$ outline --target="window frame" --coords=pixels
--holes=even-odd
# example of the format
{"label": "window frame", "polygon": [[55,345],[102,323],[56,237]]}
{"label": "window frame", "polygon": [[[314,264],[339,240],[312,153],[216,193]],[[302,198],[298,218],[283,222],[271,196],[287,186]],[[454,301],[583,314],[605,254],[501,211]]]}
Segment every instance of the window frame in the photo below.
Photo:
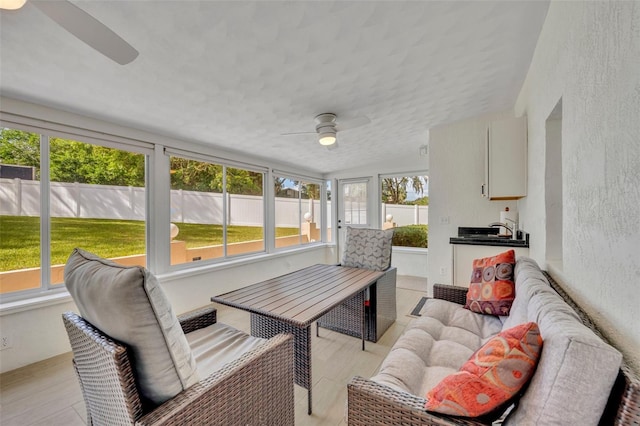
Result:
{"label": "window frame", "polygon": [[[50,147],[52,138],[68,139],[78,142],[114,149],[122,150],[145,156],[145,231],[146,263],[149,268],[149,258],[148,254],[150,245],[149,202],[150,180],[151,170],[150,166],[152,153],[151,144],[133,140],[131,145],[125,142],[126,138],[115,136],[110,140],[110,135],[103,133],[96,133],[88,130],[74,131],[72,127],[67,130],[52,130],[40,125],[32,125],[1,119],[0,126],[4,128],[32,133],[40,135],[40,176],[39,185],[40,193],[39,197],[40,241],[40,287],[0,294],[0,305],[7,303],[51,295],[63,294],[67,292],[64,283],[51,283],[51,204]],[[24,118],[27,122],[32,119]]]}
{"label": "window frame", "polygon": [[[326,225],[327,217],[326,210],[327,206],[326,197],[327,193],[326,186],[327,178],[316,178],[289,171],[273,169],[271,171],[270,185],[273,195],[273,209],[272,220],[270,224],[273,236],[273,248],[274,252],[279,252],[327,243],[327,238]],[[318,185],[320,193],[318,201],[320,204],[319,210],[320,220],[320,240],[303,244],[302,241],[302,226],[300,225],[298,236],[299,240],[298,244],[281,247],[275,247],[276,222],[275,211],[275,199],[276,197],[274,185],[276,178],[282,178],[299,182],[300,189],[302,184],[313,184]],[[302,224],[303,215],[302,210],[302,189],[298,190],[298,204],[299,218]]]}
{"label": "window frame", "polygon": [[[146,267],[156,275],[165,278],[209,272],[263,259],[268,255],[281,256],[288,252],[304,251],[327,243],[327,196],[326,177],[321,174],[310,176],[287,170],[278,170],[271,168],[278,161],[264,162],[258,158],[249,157],[255,164],[212,155],[218,148],[187,143],[189,150],[177,148],[183,142],[177,139],[166,140],[151,134],[145,134],[114,124],[51,110],[43,113],[47,117],[53,117],[54,122],[46,118],[35,118],[29,113],[23,115],[0,110],[0,126],[7,128],[38,134],[41,139],[41,174],[46,178],[40,181],[41,194],[40,217],[40,233],[46,236],[46,240],[40,239],[41,282],[38,288],[0,294],[0,313],[25,309],[29,306],[39,306],[45,303],[68,300],[69,296],[64,285],[51,285],[50,279],[51,240],[50,233],[51,206],[50,201],[50,174],[49,161],[42,162],[42,157],[49,151],[49,138],[62,138],[145,155],[145,227]],[[263,173],[263,220],[264,250],[231,256],[209,263],[191,262],[171,267],[170,263],[169,232],[162,232],[170,224],[170,211],[155,207],[170,202],[169,158],[165,152],[188,157],[200,161],[213,161],[228,166]],[[275,202],[274,189],[271,184],[274,174],[293,177],[306,183],[318,184],[320,191],[320,237],[318,241],[288,247],[275,250]],[[46,148],[43,154],[42,146],[43,142]],[[35,116],[42,115],[38,111]],[[226,154],[233,158],[234,154]]]}
{"label": "window frame", "polygon": [[[175,156],[190,160],[209,163],[209,164],[222,166],[223,179],[222,188],[222,196],[223,256],[195,262],[186,262],[179,264],[171,265],[170,258],[170,248],[164,253],[164,257],[161,261],[162,267],[157,269],[163,272],[173,272],[182,271],[197,267],[221,264],[229,261],[258,255],[262,255],[269,252],[266,228],[267,228],[267,194],[265,183],[268,178],[268,168],[255,165],[227,159],[204,153],[197,153],[192,151],[167,147],[163,147],[163,153],[169,162],[170,157]],[[227,177],[227,168],[234,168],[262,174],[263,236],[264,245],[262,250],[232,255],[228,255],[227,250],[227,234],[228,210],[226,181]],[[167,187],[167,197],[168,201],[167,205],[170,210],[171,190],[170,177]],[[163,229],[169,229],[171,221],[171,215],[169,210],[168,215],[168,222],[161,221]],[[170,171],[168,166],[165,174],[169,175]]]}

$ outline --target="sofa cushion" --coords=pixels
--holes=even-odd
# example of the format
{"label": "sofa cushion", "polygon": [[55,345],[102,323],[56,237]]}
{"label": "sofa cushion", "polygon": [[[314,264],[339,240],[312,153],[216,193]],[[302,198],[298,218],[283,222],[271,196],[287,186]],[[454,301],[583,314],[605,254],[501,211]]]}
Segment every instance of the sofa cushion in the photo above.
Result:
{"label": "sofa cushion", "polygon": [[508,315],[515,296],[514,271],[515,263],[515,254],[514,250],[509,250],[494,256],[473,260],[472,274],[466,301],[465,308],[474,312],[493,315]]}
{"label": "sofa cushion", "polygon": [[459,305],[451,302],[435,299],[428,299],[421,311],[421,317],[411,321],[383,362],[377,375],[372,380],[398,390],[416,395],[423,395],[449,374],[455,373],[468,359],[473,353],[492,337],[501,331],[501,323],[497,317],[475,314]]}
{"label": "sofa cushion", "polygon": [[123,266],[76,248],[69,258],[65,267],[65,285],[72,296],[83,318],[112,338],[121,341],[131,349],[132,363],[142,397],[154,404],[160,404],[199,381],[195,361],[183,332],[162,289],[153,275],[144,268],[136,266]]}
{"label": "sofa cushion", "polygon": [[516,296],[510,317],[505,321],[504,327],[509,326],[512,321],[523,319],[538,323],[544,344],[537,370],[516,409],[507,419],[507,424],[578,424],[583,425],[598,424],[621,364],[621,354],[614,348],[607,344],[582,323],[578,315],[550,286],[535,261],[522,256],[516,267]]}
{"label": "sofa cushion", "polygon": [[470,417],[478,417],[489,413],[497,409],[518,393],[534,372],[542,344],[538,328],[535,323],[526,323],[501,332],[486,343],[461,367],[460,371],[445,378],[427,393],[425,409],[451,415]]}
{"label": "sofa cushion", "polygon": [[347,231],[345,247],[341,265],[346,266],[376,270],[381,271],[388,269],[391,264],[391,260],[393,229],[385,230],[347,227]]}

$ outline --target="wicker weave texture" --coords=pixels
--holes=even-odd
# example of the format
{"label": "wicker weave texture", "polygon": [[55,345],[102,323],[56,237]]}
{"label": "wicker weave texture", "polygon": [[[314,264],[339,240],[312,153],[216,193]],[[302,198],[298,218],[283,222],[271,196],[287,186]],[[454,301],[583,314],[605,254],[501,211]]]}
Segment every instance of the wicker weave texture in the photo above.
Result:
{"label": "wicker weave texture", "polygon": [[[369,306],[365,313],[366,319],[366,326],[365,337],[367,341],[376,342],[397,318],[396,303],[396,283],[397,269],[393,267],[386,270],[383,276],[369,288]],[[354,297],[340,304],[317,320],[317,326],[321,327],[356,337],[361,337],[362,312],[355,295]]]}
{"label": "wicker weave texture", "polygon": [[466,295],[469,288],[463,287],[450,285],[440,284],[434,284],[433,287],[434,299],[440,299],[450,301],[459,304],[464,305],[466,302]]}
{"label": "wicker weave texture", "polygon": [[281,333],[286,333],[294,335],[295,383],[304,388],[311,391],[311,344],[310,327],[298,327],[285,321],[279,321],[275,319],[256,314],[250,314],[251,334],[256,337],[269,338]]}
{"label": "wicker weave texture", "polygon": [[396,391],[386,386],[355,376],[348,385],[348,424],[358,426],[385,425],[483,425],[487,424],[453,417],[433,415],[424,410],[426,400],[404,392]]}
{"label": "wicker weave texture", "polygon": [[[63,320],[69,336],[74,355],[74,363],[80,382],[88,414],[88,424],[97,425],[205,425],[249,424],[254,425],[294,425],[294,367],[293,338],[289,335],[277,335],[242,356],[160,406],[145,413],[138,394],[126,347],[114,341],[76,314],[70,312],[63,315]],[[194,312],[181,319],[188,329],[197,329],[215,323],[215,309],[200,311],[201,318]]]}
{"label": "wicker weave texture", "polygon": [[79,316],[71,312],[63,313],[63,321],[68,334],[73,351],[76,371],[79,377],[88,414],[94,426],[105,425],[125,425],[132,424],[142,413],[142,406],[136,388],[131,366],[127,354],[126,347],[110,339]]}
{"label": "wicker weave texture", "polygon": [[181,393],[139,420],[136,424],[143,425],[294,425],[293,348],[293,338],[289,335],[277,335],[255,350],[226,365],[222,369]]}
{"label": "wicker weave texture", "polygon": [[179,316],[178,317],[179,322],[184,333],[187,334],[193,331],[215,324],[217,320],[217,310],[213,307],[206,307],[195,311],[189,312]]}
{"label": "wicker weave texture", "polygon": [[[325,328],[355,337],[362,338],[362,319],[365,314],[365,299],[362,292],[343,302],[317,320],[317,326]],[[365,338],[369,341],[369,330],[370,326],[375,326],[375,321],[367,321],[371,316],[370,310],[366,310],[367,323],[365,331]],[[374,283],[371,288],[375,287]]]}

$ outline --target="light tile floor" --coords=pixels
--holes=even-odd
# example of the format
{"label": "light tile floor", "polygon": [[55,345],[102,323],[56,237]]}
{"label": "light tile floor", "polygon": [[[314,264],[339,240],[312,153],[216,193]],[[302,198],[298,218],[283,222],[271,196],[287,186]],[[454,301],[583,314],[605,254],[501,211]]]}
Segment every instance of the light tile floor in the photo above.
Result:
{"label": "light tile floor", "polygon": [[[412,318],[408,315],[419,300],[427,291],[427,279],[399,275],[397,283],[397,320],[377,343],[367,342],[365,351],[361,351],[359,339],[322,329],[318,339],[313,332],[312,343],[313,415],[307,415],[306,390],[295,386],[296,414],[296,425],[346,425],[345,412],[347,394],[346,383],[355,375],[366,377],[372,376],[390,349]],[[80,389],[71,364],[72,355],[68,353],[15,370],[0,375],[0,425],[5,426],[19,425],[24,426],[46,425],[51,426],[81,426],[86,424],[86,413]],[[218,320],[248,332],[249,328],[249,314],[243,311],[218,305]]]}

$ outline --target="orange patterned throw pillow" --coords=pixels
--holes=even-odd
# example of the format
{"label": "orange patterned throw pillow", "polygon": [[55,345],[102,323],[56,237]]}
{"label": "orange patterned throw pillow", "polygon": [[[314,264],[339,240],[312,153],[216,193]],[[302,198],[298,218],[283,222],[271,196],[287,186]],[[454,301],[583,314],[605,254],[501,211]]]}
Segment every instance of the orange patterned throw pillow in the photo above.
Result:
{"label": "orange patterned throw pillow", "polygon": [[470,286],[467,295],[465,307],[474,312],[493,315],[508,315],[515,296],[514,270],[515,266],[515,254],[514,250],[509,250],[495,256],[474,260]]}
{"label": "orange patterned throw pillow", "polygon": [[476,417],[490,413],[499,408],[520,391],[530,378],[535,370],[542,346],[542,341],[537,324],[531,322],[503,331],[491,339],[476,352],[461,368],[458,372],[448,376],[427,393],[425,409],[445,414],[468,417]]}

